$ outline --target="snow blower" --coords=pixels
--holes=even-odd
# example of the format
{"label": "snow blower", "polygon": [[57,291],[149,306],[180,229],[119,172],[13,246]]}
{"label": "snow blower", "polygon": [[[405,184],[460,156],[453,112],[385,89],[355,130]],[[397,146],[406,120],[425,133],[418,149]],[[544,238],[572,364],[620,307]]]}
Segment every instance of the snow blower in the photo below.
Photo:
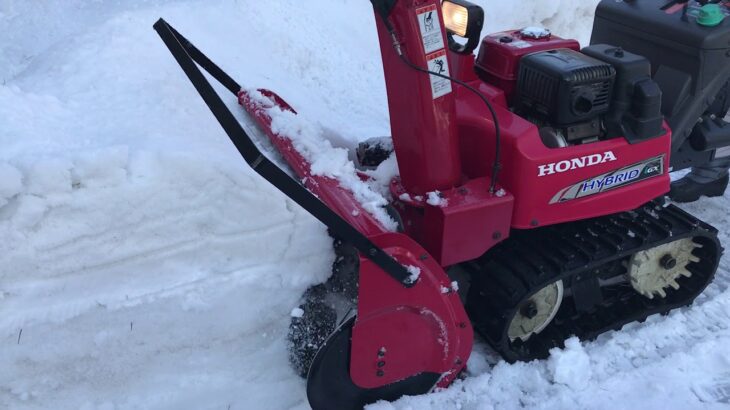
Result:
{"label": "snow blower", "polygon": [[[701,164],[728,153],[730,126],[722,120],[730,107],[730,30],[728,1],[602,1],[597,9],[591,45],[582,49],[577,41],[562,38],[539,26],[481,36],[484,10],[464,0],[372,0],[380,40],[393,138],[364,141],[357,150],[361,166],[376,166],[393,153],[397,157],[400,174],[390,185],[392,199],[386,210],[399,227],[392,230],[370,212],[336,179],[316,174],[291,139],[272,128],[272,109],[295,115],[295,110],[271,90],[246,91],[164,20],[157,21],[155,29],[250,167],[329,228],[337,257],[330,280],[307,291],[290,327],[291,362],[307,379],[307,395],[313,409],[359,409],[375,401],[425,393],[453,382],[464,370],[473,345],[473,329],[508,362],[542,359],[572,335],[585,339],[692,303],[714,277],[723,251],[714,228],[665,201],[671,171]],[[232,93],[245,111],[246,121],[239,122],[210,84],[201,68]],[[290,169],[285,172],[263,154],[254,141],[267,137]]]}

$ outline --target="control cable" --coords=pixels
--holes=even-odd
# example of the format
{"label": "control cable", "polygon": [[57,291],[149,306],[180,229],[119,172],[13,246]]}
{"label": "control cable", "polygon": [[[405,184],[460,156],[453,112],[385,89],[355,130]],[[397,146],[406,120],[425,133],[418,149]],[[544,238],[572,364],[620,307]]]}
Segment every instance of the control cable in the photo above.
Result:
{"label": "control cable", "polygon": [[501,131],[498,117],[493,106],[485,96],[479,91],[465,82],[455,78],[419,67],[411,62],[404,53],[395,29],[385,16],[381,15],[380,16],[393,41],[393,46],[400,59],[409,67],[420,72],[448,80],[463,87],[477,95],[486,105],[492,116],[495,129],[495,157],[492,169],[491,185],[489,190],[491,194],[495,194],[498,181],[498,177],[501,170]]}

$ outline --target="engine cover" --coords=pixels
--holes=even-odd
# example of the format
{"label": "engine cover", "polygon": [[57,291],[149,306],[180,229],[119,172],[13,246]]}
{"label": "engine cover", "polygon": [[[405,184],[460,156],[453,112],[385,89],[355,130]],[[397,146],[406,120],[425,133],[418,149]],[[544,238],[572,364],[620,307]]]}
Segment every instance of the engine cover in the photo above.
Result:
{"label": "engine cover", "polygon": [[518,84],[518,98],[520,111],[527,112],[531,116],[536,115],[558,126],[564,126],[589,121],[607,113],[609,109],[616,71],[612,65],[570,49],[558,49],[527,55],[521,60]]}
{"label": "engine cover", "polygon": [[477,58],[474,67],[477,74],[483,81],[504,91],[506,99],[510,106],[516,104],[517,90],[517,84],[520,62],[524,56],[535,53],[549,50],[566,48],[580,51],[580,45],[577,40],[566,39],[553,35],[547,38],[534,38],[523,36],[523,30],[512,30],[507,32],[501,32],[489,35],[484,38]]}

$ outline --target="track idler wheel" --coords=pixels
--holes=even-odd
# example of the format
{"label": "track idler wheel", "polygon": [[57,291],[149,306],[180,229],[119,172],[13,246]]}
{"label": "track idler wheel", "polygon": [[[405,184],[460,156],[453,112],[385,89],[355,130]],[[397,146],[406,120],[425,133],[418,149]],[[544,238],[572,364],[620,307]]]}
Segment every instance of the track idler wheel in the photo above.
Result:
{"label": "track idler wheel", "polygon": [[439,380],[442,375],[430,373],[424,373],[381,387],[373,389],[364,389],[354,384],[350,375],[350,359],[352,330],[355,323],[356,317],[352,317],[343,323],[327,340],[317,354],[311,366],[307,380],[307,393],[310,404],[314,410],[361,410],[367,405],[382,400],[393,401],[405,395],[420,395],[430,392]]}
{"label": "track idler wheel", "polygon": [[562,281],[557,281],[541,289],[531,297],[520,305],[509,325],[508,334],[510,341],[521,340],[525,343],[533,334],[538,334],[547,327],[557,314],[563,300],[564,288]]}

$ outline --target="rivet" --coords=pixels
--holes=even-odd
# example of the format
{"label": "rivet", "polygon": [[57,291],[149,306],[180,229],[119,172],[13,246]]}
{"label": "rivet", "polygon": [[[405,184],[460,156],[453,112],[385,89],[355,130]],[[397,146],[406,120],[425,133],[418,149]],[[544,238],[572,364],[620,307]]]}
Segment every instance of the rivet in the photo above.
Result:
{"label": "rivet", "polygon": [[377,366],[381,368],[385,366],[385,362],[383,361],[379,361],[378,363],[377,361]]}
{"label": "rivet", "polygon": [[383,377],[384,375],[384,371],[382,370],[378,370],[376,373],[377,377]]}

